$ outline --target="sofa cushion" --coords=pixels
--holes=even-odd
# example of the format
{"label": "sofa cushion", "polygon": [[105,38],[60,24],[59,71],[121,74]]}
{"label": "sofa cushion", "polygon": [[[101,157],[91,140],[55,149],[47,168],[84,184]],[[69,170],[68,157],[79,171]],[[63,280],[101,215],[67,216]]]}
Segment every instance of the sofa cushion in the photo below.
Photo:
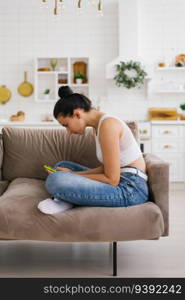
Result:
{"label": "sofa cushion", "polygon": [[157,238],[162,235],[164,228],[163,220],[161,212],[158,206],[151,202],[139,205],[128,207],[95,207],[77,206],[67,211],[53,215],[46,215],[41,213],[37,208],[38,203],[42,200],[48,197],[47,192],[44,187],[44,182],[41,180],[25,178],[19,178],[12,181],[5,192],[0,198],[0,239],[42,240],[45,241],[61,241],[66,242],[113,241],[149,239]]}
{"label": "sofa cushion", "polygon": [[1,181],[0,179],[0,197],[2,195],[7,188],[9,183],[8,181]]}
{"label": "sofa cushion", "polygon": [[88,167],[96,167],[101,164],[96,157],[94,137],[92,133],[92,129],[88,128],[83,136],[73,134],[69,135],[65,129],[43,129],[15,128],[3,128],[3,142],[4,146],[3,165],[3,179],[11,181],[16,178],[23,177],[28,178],[45,179],[47,175],[43,167],[44,164],[53,166],[57,161],[68,160],[79,163]]}

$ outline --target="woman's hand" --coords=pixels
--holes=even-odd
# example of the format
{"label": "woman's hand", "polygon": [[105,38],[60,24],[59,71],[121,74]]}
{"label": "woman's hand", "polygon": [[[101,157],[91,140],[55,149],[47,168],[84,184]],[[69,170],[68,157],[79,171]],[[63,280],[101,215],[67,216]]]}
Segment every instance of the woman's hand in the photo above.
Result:
{"label": "woman's hand", "polygon": [[47,175],[49,175],[53,173],[53,172],[47,169],[44,170],[49,174]]}
{"label": "woman's hand", "polygon": [[[72,172],[72,170],[68,168],[61,167],[57,167],[56,170],[57,171],[71,172]],[[47,169],[44,170],[49,174],[47,175],[49,175],[53,173],[53,172]]]}

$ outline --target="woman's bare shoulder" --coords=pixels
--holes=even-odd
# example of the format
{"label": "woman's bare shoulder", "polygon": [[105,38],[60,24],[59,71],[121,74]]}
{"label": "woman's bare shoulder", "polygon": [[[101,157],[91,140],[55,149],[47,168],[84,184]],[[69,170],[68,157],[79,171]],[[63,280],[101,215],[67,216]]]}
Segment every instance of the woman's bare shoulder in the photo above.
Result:
{"label": "woman's bare shoulder", "polygon": [[102,123],[100,127],[100,134],[105,134],[113,130],[119,134],[119,136],[122,136],[124,132],[123,125],[120,121],[120,120],[113,117],[109,117],[111,118],[106,118],[106,119],[102,121]]}

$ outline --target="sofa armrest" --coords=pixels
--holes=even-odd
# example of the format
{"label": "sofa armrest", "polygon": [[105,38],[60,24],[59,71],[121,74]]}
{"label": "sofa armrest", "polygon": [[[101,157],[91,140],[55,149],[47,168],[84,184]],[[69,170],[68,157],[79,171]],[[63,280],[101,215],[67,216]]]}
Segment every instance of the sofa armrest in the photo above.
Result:
{"label": "sofa armrest", "polygon": [[9,181],[5,180],[4,181],[0,181],[0,196],[4,193],[7,188],[9,184]]}
{"label": "sofa armrest", "polygon": [[164,231],[163,236],[168,236],[169,234],[169,164],[160,158],[155,155],[148,153],[144,153],[144,157],[146,164],[150,194],[150,199],[157,205],[158,205],[162,213],[164,221]]}

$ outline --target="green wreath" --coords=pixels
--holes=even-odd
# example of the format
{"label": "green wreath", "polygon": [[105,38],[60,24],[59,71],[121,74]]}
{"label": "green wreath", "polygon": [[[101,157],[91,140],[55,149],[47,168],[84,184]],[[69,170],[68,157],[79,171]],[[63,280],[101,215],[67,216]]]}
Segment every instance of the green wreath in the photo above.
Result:
{"label": "green wreath", "polygon": [[[121,86],[123,86],[129,89],[132,88],[136,87],[140,87],[144,82],[145,77],[147,74],[141,67],[141,66],[140,62],[135,62],[131,60],[131,61],[126,62],[122,61],[118,64],[116,65],[116,69],[117,73],[114,79],[116,81],[116,85],[120,87]],[[136,71],[137,75],[133,77],[129,76],[124,72],[127,70],[132,70]]]}

